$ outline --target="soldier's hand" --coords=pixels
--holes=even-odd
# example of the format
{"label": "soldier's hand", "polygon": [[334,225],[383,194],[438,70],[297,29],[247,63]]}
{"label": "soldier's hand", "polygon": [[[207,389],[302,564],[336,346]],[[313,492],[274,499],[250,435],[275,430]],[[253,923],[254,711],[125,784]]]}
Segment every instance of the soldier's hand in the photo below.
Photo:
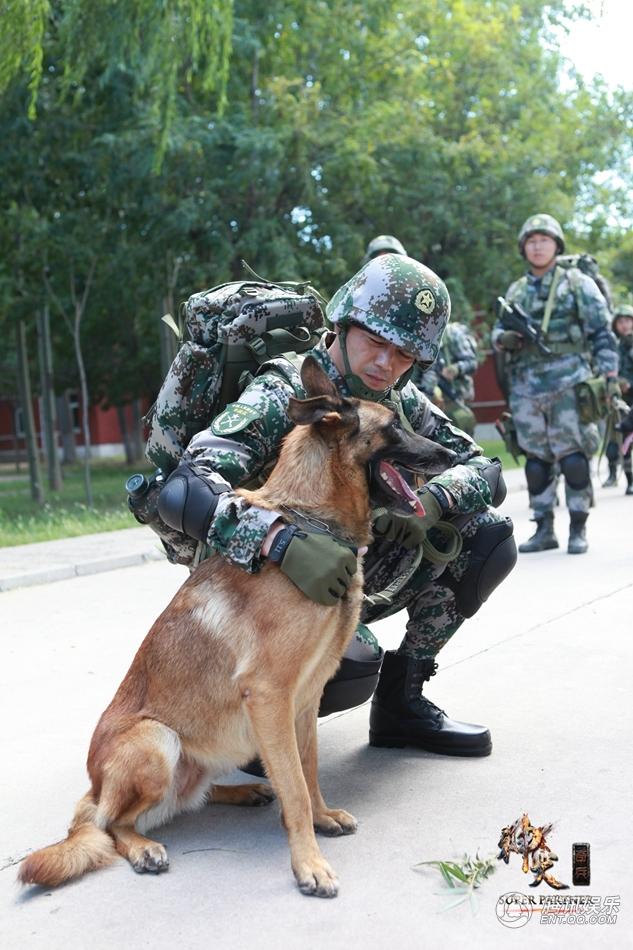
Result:
{"label": "soldier's hand", "polygon": [[391,541],[407,549],[411,549],[422,544],[428,532],[441,518],[444,512],[440,504],[431,492],[423,490],[418,493],[425,511],[424,515],[407,515],[392,511],[380,512],[373,522],[373,529],[374,539]]}
{"label": "soldier's hand", "polygon": [[277,564],[283,573],[310,599],[325,606],[334,606],[346,592],[358,568],[357,549],[344,545],[328,534],[304,531],[293,525],[288,525],[279,531],[272,542],[267,559]]}
{"label": "soldier's hand", "polygon": [[524,336],[516,330],[505,330],[499,335],[497,342],[502,349],[510,352],[518,350],[522,348],[524,341]]}

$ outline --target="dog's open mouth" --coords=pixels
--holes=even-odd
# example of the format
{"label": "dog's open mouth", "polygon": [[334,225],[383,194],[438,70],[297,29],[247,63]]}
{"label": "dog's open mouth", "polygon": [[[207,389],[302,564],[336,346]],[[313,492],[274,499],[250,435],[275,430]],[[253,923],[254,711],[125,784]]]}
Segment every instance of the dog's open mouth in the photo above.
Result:
{"label": "dog's open mouth", "polygon": [[371,465],[372,480],[375,487],[386,495],[390,500],[395,502],[411,513],[420,516],[425,515],[425,509],[409,483],[416,478],[417,473],[402,466],[397,466],[394,462],[382,459]]}

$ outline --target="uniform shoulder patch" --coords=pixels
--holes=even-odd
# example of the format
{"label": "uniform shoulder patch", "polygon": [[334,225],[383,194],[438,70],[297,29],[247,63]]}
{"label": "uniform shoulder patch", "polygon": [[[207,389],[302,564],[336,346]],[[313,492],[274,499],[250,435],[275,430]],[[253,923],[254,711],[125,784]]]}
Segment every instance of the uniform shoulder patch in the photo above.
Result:
{"label": "uniform shoulder patch", "polygon": [[243,430],[252,422],[262,416],[258,410],[251,406],[240,403],[233,403],[226,407],[219,415],[215,417],[210,427],[212,432],[216,435],[223,436],[234,434]]}

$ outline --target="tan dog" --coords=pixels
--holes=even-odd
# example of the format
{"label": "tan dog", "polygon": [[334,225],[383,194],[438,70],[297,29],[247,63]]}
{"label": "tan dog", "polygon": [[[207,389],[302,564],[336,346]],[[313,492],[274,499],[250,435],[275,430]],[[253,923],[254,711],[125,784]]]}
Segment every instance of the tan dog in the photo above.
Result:
{"label": "tan dog", "polygon": [[[213,786],[214,779],[260,755],[280,801],[290,846],[292,868],[302,893],[328,897],[337,894],[338,880],[319,850],[313,829],[332,835],[354,833],[357,821],[345,811],[326,806],[317,781],[316,715],[324,685],[334,673],[359,619],[363,581],[361,564],[345,595],[331,608],[311,601],[274,564],[266,563],[258,573],[248,574],[217,555],[199,565],[149,631],[119,689],[97,725],[87,758],[91,789],[78,804],[67,839],[27,856],[19,870],[20,882],[53,886],[113,862],[119,852],[138,871],[163,871],[169,866],[165,847],[143,836],[143,832],[207,801],[240,804],[262,804],[275,798],[268,785]],[[428,440],[404,432],[392,410],[382,405],[341,397],[315,360],[306,358],[301,376],[310,398],[291,401],[289,412],[296,426],[284,441],[279,461],[263,488],[239,493],[251,503],[273,511],[288,506],[326,522],[334,533],[361,547],[371,541],[368,463],[380,457],[419,463],[427,472],[443,470],[453,454]],[[415,497],[391,464],[378,462],[394,502],[394,486],[403,510],[411,512]]]}

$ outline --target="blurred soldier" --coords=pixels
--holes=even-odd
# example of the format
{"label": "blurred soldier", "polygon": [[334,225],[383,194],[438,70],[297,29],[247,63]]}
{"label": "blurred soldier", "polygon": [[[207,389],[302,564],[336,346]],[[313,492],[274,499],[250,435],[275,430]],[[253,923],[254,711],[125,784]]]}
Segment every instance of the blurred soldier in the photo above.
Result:
{"label": "blurred soldier", "polygon": [[[428,365],[436,358],[451,308],[445,284],[429,269],[402,254],[387,254],[370,261],[335,294],[326,311],[335,332],[326,333],[311,352],[342,394],[391,404],[401,425],[430,438],[456,453],[451,467],[414,490],[424,513],[404,516],[386,507],[376,513],[373,528],[374,539],[364,559],[365,603],[362,620],[370,623],[406,609],[409,617],[399,650],[386,653],[371,709],[370,742],[378,746],[414,746],[447,755],[480,756],[491,752],[491,738],[487,727],[452,720],[422,694],[423,685],[435,672],[437,654],[467,618],[472,616],[514,565],[516,557],[511,521],[492,509],[504,499],[505,490],[499,464],[488,461],[470,437],[461,432],[408,381],[416,360]],[[297,366],[290,377],[287,360],[279,359],[266,364],[236,402],[225,409],[208,428],[194,436],[178,468],[170,475],[159,501],[160,516],[172,529],[183,530],[246,571],[258,571],[268,556],[311,599],[324,604],[344,594],[357,561],[345,543],[302,518],[298,532],[291,512],[269,512],[250,505],[232,489],[253,480],[276,460],[283,437],[292,426],[286,409],[291,396],[304,395]],[[360,644],[374,659],[381,652],[368,627],[359,625]],[[353,677],[347,653],[339,673]],[[336,677],[324,689],[327,713],[335,710],[326,701]]]}
{"label": "blurred soldier", "polygon": [[434,365],[423,372],[416,371],[412,378],[413,382],[434,402],[442,408],[455,424],[472,436],[476,421],[473,412],[468,408],[474,397],[474,375],[478,362],[476,340],[466,324],[451,321],[446,329],[440,348],[440,352]]}
{"label": "blurred soldier", "polygon": [[[612,322],[612,328],[618,340],[619,364],[619,374],[618,381],[624,400],[633,407],[633,307],[628,305],[621,305],[616,309],[614,318]],[[606,454],[609,465],[609,476],[602,487],[611,487],[617,485],[617,469],[620,450],[617,442],[612,439],[607,443]],[[623,457],[623,468],[627,483],[625,495],[633,495],[633,475],[630,443]]]}
{"label": "blurred soldier", "polygon": [[564,236],[559,222],[548,214],[536,214],[527,219],[518,236],[519,251],[529,264],[528,272],[510,286],[506,294],[507,302],[519,304],[538,328],[550,353],[546,355],[521,332],[503,327],[503,316],[496,322],[492,335],[493,346],[510,353],[510,383],[509,404],[517,431],[518,442],[526,455],[525,471],[532,511],[537,528],[533,536],[519,547],[520,553],[537,552],[559,547],[553,529],[556,492],[555,465],[565,478],[565,496],[570,515],[569,554],[579,554],[587,551],[586,524],[592,499],[589,460],[597,448],[599,440],[596,424],[583,424],[578,415],[575,386],[593,376],[588,352],[597,372],[608,377],[607,386],[616,375],[618,364],[616,342],[609,326],[610,318],[606,302],[594,281],[576,268],[557,267],[557,255],[564,252]]}
{"label": "blurred soldier", "polygon": [[370,241],[366,249],[362,264],[364,265],[378,256],[391,253],[400,255],[407,256],[407,252],[401,242],[395,237],[391,235],[379,235]]}

